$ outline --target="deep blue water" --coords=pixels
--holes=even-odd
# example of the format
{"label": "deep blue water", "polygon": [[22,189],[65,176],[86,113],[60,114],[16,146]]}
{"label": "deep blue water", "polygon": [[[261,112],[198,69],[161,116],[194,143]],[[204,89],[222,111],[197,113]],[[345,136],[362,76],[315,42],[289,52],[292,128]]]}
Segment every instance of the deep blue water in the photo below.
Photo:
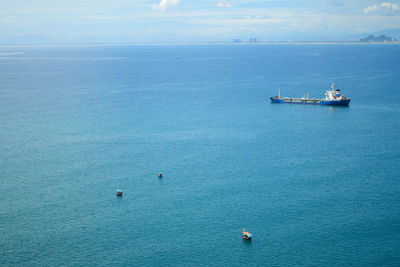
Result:
{"label": "deep blue water", "polygon": [[[0,266],[145,265],[239,266],[243,265],[298,266],[400,266],[400,45],[168,45],[162,46],[70,46],[48,47],[0,47]],[[281,95],[299,97],[308,92],[310,96],[320,98],[330,86],[334,81],[352,101],[349,107],[310,106],[269,103],[268,97],[281,90]],[[241,233],[243,226],[255,236],[251,242],[242,241]],[[114,196],[117,189],[125,190],[122,199]],[[164,172],[164,179],[157,178],[158,171]]]}

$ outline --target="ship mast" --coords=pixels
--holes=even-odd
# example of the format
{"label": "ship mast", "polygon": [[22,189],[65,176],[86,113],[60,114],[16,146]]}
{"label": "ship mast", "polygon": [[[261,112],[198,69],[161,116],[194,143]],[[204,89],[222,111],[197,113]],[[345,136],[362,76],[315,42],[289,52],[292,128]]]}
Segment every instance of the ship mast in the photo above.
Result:
{"label": "ship mast", "polygon": [[280,98],[280,88],[278,88],[278,98]]}

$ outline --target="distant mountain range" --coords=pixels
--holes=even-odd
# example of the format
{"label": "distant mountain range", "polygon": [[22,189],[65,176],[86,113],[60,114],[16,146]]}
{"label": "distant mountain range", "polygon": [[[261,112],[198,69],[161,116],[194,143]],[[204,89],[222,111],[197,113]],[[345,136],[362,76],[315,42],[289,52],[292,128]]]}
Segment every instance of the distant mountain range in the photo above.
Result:
{"label": "distant mountain range", "polygon": [[369,38],[369,35],[375,36],[379,36],[378,37],[382,35],[399,40],[400,40],[400,28],[395,28],[397,29],[392,29],[378,32],[374,32],[359,34],[352,35],[347,37],[347,40],[354,41],[361,41],[361,39],[365,39],[367,35]]}
{"label": "distant mountain range", "polygon": [[[353,43],[400,43],[400,28],[397,28],[378,32],[368,32],[345,35],[339,33],[311,34],[296,32],[284,35],[252,36],[237,36],[234,42],[247,42],[251,43],[262,42],[302,42],[306,43],[313,42],[337,42],[344,43],[348,42]],[[50,36],[42,35],[18,35],[12,38],[7,38],[0,36],[0,45],[9,44],[30,44],[34,45],[45,44],[83,44],[116,43],[136,43],[130,39],[119,38],[119,39],[111,38],[113,39],[101,38],[72,38],[68,39],[64,38],[54,38]],[[200,38],[197,42],[201,42],[205,43],[210,42],[233,42],[229,40],[218,40],[218,38],[209,40],[203,40]],[[186,40],[185,43],[195,42],[197,40]],[[154,41],[148,43],[169,43],[167,42],[160,42]],[[180,43],[180,41],[175,41],[176,43]],[[172,40],[171,43],[175,43]]]}
{"label": "distant mountain range", "polygon": [[368,37],[360,39],[360,42],[392,42],[397,41],[397,39],[392,37],[388,37],[388,36],[381,34],[383,35],[378,36],[370,35]]}
{"label": "distant mountain range", "polygon": [[398,41],[400,38],[400,28],[396,28],[396,29],[387,30],[379,32],[373,33],[371,34],[378,35],[383,35],[390,36],[397,39]]}
{"label": "distant mountain range", "polygon": [[[353,43],[364,42],[392,42],[392,38],[395,42],[399,42],[400,38],[400,28],[396,28],[388,30],[376,32],[365,32],[353,34],[328,33],[324,34],[323,33],[317,34],[294,32],[287,35],[279,35],[257,36],[257,42],[306,42],[304,43],[313,42],[349,42]],[[251,42],[248,41],[251,36],[236,36],[236,42]],[[372,34],[373,38],[370,37]]]}

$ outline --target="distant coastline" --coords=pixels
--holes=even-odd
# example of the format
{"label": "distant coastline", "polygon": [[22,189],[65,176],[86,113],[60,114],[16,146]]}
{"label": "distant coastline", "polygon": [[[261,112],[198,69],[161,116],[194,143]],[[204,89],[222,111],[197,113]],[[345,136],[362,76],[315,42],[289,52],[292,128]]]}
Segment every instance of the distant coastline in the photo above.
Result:
{"label": "distant coastline", "polygon": [[108,42],[100,43],[31,43],[0,43],[0,47],[5,47],[9,46],[16,47],[26,47],[67,46],[93,46],[124,45],[224,45],[228,44],[239,45],[272,45],[276,44],[287,45],[342,45],[342,44],[349,45],[396,45],[400,44],[400,41],[395,38],[383,35],[377,36],[370,35],[366,37],[358,40],[351,40],[337,41],[333,40],[329,41],[324,40],[298,41],[287,40],[285,41],[260,41],[256,38],[250,38],[249,40],[235,39],[231,41],[224,41],[202,42],[184,42],[186,41],[178,42],[138,42],[116,43],[106,43]]}
{"label": "distant coastline", "polygon": [[58,47],[67,46],[109,46],[113,46],[152,45],[156,46],[159,45],[161,46],[166,45],[229,45],[293,45],[400,45],[400,41],[392,42],[369,42],[347,41],[282,41],[260,41],[256,43],[246,42],[237,43],[235,42],[143,42],[121,43],[62,43],[25,44],[0,44],[0,47],[51,47],[60,46]]}

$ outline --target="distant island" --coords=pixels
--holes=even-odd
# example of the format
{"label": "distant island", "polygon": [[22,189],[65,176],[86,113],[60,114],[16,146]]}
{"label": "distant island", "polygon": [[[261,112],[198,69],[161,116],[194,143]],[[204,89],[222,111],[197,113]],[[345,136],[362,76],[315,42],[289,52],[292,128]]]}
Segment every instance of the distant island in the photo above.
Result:
{"label": "distant island", "polygon": [[[386,33],[386,36],[383,32],[379,33],[365,33],[365,35],[354,35],[347,39],[337,40],[334,38],[326,40],[322,39],[318,40],[274,40],[276,41],[270,40],[261,40],[256,37],[252,37],[248,39],[236,38],[231,41],[231,43],[240,44],[256,44],[254,43],[261,44],[400,44],[400,27],[398,33],[394,30],[392,34],[390,33]],[[366,35],[369,34],[366,38],[360,38]],[[395,35],[398,39],[390,36]],[[218,43],[226,43],[224,42],[215,42]]]}
{"label": "distant island", "polygon": [[[256,43],[261,44],[400,44],[400,40],[393,37],[388,36],[382,33],[375,34],[377,35],[369,34],[367,37],[359,39],[362,35],[355,38],[353,37],[346,40],[334,40],[336,39],[328,40],[280,40],[282,41],[274,40],[276,41],[268,40],[260,40],[256,37],[254,37],[247,39],[236,38],[231,41],[232,43],[241,44],[252,44]],[[226,43],[224,42],[216,42],[219,43]]]}
{"label": "distant island", "polygon": [[370,35],[368,37],[360,39],[360,42],[393,42],[397,41],[397,39],[390,37],[386,36],[382,34],[383,35],[378,36]]}

